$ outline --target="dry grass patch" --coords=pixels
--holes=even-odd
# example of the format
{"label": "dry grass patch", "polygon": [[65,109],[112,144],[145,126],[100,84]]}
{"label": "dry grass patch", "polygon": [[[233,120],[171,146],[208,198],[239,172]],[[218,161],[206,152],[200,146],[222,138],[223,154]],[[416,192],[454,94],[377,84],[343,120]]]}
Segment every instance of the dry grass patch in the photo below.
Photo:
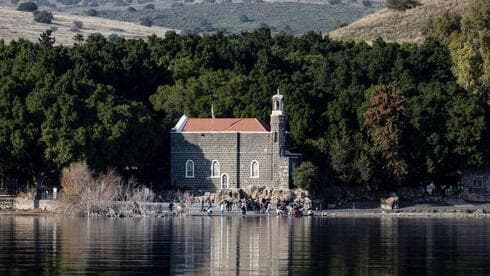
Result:
{"label": "dry grass patch", "polygon": [[463,14],[468,12],[473,1],[471,0],[422,0],[421,5],[414,8],[403,11],[397,11],[386,9],[386,8],[372,14],[366,16],[354,22],[347,26],[331,32],[330,31],[329,36],[334,39],[351,39],[356,40],[371,41],[380,37],[387,41],[422,43],[424,39],[422,30],[431,18],[444,11],[450,11],[454,13]]}
{"label": "dry grass patch", "polygon": [[[166,32],[173,29],[161,27],[147,27],[132,23],[124,22],[96,17],[66,14],[53,12],[54,18],[51,24],[43,24],[34,21],[32,13],[18,11],[10,8],[0,7],[0,38],[8,42],[12,40],[23,38],[33,41],[37,41],[41,33],[51,28],[56,30],[52,33],[56,39],[56,44],[72,45],[74,35],[78,33],[87,36],[92,33],[100,33],[105,36],[113,34],[127,38],[145,38],[151,35],[164,36]],[[84,28],[79,28],[76,33],[73,30],[73,21],[82,22]]]}

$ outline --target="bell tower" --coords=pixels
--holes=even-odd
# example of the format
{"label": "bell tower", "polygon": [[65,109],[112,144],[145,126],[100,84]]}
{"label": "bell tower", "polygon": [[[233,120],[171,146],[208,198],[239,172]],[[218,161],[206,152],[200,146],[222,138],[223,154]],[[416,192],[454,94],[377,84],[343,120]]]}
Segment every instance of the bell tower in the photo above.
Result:
{"label": "bell tower", "polygon": [[278,89],[276,94],[272,97],[272,109],[270,121],[271,131],[273,134],[273,146],[274,154],[278,154],[279,156],[283,156],[286,148],[286,118],[284,110],[284,96],[279,93]]}

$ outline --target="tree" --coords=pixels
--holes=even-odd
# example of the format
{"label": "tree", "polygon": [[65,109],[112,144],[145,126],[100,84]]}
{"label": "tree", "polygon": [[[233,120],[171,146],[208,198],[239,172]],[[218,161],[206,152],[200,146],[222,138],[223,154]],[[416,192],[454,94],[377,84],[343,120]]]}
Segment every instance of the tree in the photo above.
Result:
{"label": "tree", "polygon": [[52,35],[52,32],[54,32],[50,29],[48,29],[40,35],[40,37],[38,40],[40,45],[44,48],[50,48],[54,45],[55,41],[55,39]]}
{"label": "tree", "polygon": [[240,22],[245,23],[250,21],[251,20],[247,17],[249,16],[244,15],[240,15],[239,18]]}
{"label": "tree", "polygon": [[307,161],[301,163],[293,172],[293,182],[295,186],[303,189],[308,190],[313,189],[318,186],[319,182],[319,172],[317,167],[311,162]]}
{"label": "tree", "polygon": [[51,12],[47,11],[37,11],[33,12],[34,19],[35,21],[40,23],[51,24],[53,19],[53,16]]}
{"label": "tree", "polygon": [[140,19],[140,24],[144,26],[151,27],[153,24],[153,20],[149,17],[144,17]]}
{"label": "tree", "polygon": [[368,96],[368,107],[366,111],[363,115],[364,120],[364,124],[367,128],[368,133],[374,145],[375,150],[382,156],[385,162],[385,167],[392,176],[399,177],[407,176],[408,168],[406,161],[402,155],[402,151],[403,145],[402,138],[405,122],[405,100],[398,89],[394,86],[378,85],[370,89]]}
{"label": "tree", "polygon": [[87,16],[97,16],[98,14],[97,10],[93,9],[89,9],[85,12]]}
{"label": "tree", "polygon": [[18,7],[17,10],[21,11],[32,12],[36,11],[38,9],[38,5],[36,3],[32,2],[23,2],[25,3],[21,3]]}
{"label": "tree", "polygon": [[386,2],[385,4],[387,8],[401,11],[412,8],[421,4],[420,3],[418,0],[386,0]]}

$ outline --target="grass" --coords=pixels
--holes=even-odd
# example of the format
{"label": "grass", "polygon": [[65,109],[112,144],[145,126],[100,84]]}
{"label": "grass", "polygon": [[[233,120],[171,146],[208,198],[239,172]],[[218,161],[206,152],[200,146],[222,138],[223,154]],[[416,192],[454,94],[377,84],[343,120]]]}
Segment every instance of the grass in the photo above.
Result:
{"label": "grass", "polygon": [[449,11],[461,14],[468,12],[471,4],[471,0],[422,0],[420,6],[404,11],[396,11],[384,9],[364,17],[343,28],[330,32],[329,36],[334,39],[346,39],[370,41],[380,37],[386,41],[409,42],[420,43],[424,41],[424,37],[422,33],[422,29],[432,17],[444,11]]}
{"label": "grass", "polygon": [[[145,38],[150,35],[154,34],[158,36],[163,36],[170,29],[159,27],[145,27],[138,24],[123,22],[101,18],[59,13],[53,12],[54,18],[52,24],[45,24],[34,22],[32,13],[17,11],[11,8],[2,7],[0,10],[0,38],[7,42],[21,38],[21,37],[32,41],[37,41],[39,35],[47,29],[56,29],[53,33],[56,39],[56,44],[70,45],[73,44],[73,38],[75,34],[79,33],[85,36],[91,33],[100,33],[106,36],[113,34],[128,38]],[[74,21],[79,21],[83,23],[83,27],[76,32],[72,30]]]}
{"label": "grass", "polygon": [[[274,31],[284,31],[296,35],[311,31],[325,32],[330,30],[339,22],[351,22],[377,9],[376,7],[366,8],[361,5],[347,3],[335,5],[279,2],[255,2],[253,3],[201,3],[181,6],[168,9],[146,10],[138,10],[134,12],[129,12],[125,10],[104,10],[99,12],[100,16],[113,19],[136,22],[145,17],[152,18],[155,25],[202,33],[221,30],[227,33],[237,33],[254,29],[262,25],[267,25]],[[240,19],[243,15],[249,19],[245,22]]]}

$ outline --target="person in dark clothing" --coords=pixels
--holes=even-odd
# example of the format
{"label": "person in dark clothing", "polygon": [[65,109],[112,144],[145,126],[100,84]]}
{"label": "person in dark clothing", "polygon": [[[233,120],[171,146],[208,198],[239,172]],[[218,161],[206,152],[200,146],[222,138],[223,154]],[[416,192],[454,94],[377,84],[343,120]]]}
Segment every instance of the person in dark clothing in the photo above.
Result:
{"label": "person in dark clothing", "polygon": [[174,203],[172,202],[170,202],[169,207],[170,212],[172,212],[173,211]]}

